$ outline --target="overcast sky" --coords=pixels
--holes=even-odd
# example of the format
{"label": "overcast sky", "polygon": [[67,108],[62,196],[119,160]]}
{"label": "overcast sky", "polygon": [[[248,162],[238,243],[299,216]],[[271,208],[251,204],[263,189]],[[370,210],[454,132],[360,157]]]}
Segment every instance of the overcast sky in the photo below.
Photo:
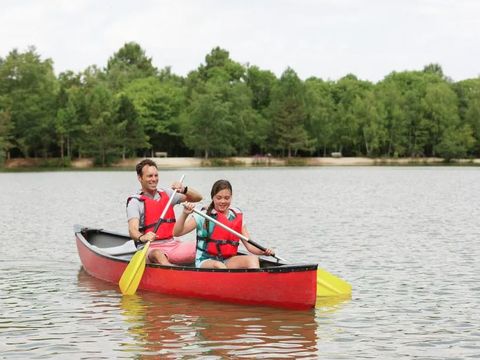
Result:
{"label": "overcast sky", "polygon": [[170,66],[175,74],[184,75],[204,63],[205,55],[217,46],[228,50],[232,59],[243,64],[255,65],[279,75],[289,66],[303,79],[314,76],[324,79],[337,80],[351,72],[361,79],[377,82],[393,71],[420,70],[428,63],[441,64],[445,74],[455,81],[478,77],[480,73],[480,0],[222,0],[134,0],[0,0],[0,57],[6,57],[13,48],[23,51],[33,44],[42,58],[52,58],[56,74],[64,70],[83,71],[88,65],[106,66],[107,60],[127,42],[134,41],[140,44],[157,68]]}

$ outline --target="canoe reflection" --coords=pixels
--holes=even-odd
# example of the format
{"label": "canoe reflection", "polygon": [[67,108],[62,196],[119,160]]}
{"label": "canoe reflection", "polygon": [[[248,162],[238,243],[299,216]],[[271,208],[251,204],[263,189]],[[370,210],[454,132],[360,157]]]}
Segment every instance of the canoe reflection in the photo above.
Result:
{"label": "canoe reflection", "polygon": [[[291,311],[262,307],[250,307],[191,299],[178,298],[149,292],[139,292],[132,296],[121,296],[119,291],[119,307],[130,333],[137,344],[131,344],[130,349],[136,348],[139,353],[167,357],[208,357],[209,359],[270,357],[281,358],[318,358],[316,311]],[[117,286],[95,279],[82,270],[79,273],[79,284],[88,288],[97,295],[101,292],[112,290],[118,291]],[[328,309],[335,309],[327,304],[323,304]]]}

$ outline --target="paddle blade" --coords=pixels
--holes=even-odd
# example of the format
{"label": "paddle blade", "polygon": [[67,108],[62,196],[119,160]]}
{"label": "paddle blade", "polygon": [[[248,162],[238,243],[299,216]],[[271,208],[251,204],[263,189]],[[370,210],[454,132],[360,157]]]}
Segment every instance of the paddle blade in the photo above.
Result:
{"label": "paddle blade", "polygon": [[147,242],[143,249],[136,252],[134,256],[132,257],[121,278],[120,277],[119,286],[122,294],[127,295],[133,295],[136,291],[141,280],[145,269],[146,263],[146,256],[150,243],[151,242]]}
{"label": "paddle blade", "polygon": [[317,273],[317,297],[336,296],[351,295],[351,285],[345,281],[328,272],[325,270],[318,268]]}

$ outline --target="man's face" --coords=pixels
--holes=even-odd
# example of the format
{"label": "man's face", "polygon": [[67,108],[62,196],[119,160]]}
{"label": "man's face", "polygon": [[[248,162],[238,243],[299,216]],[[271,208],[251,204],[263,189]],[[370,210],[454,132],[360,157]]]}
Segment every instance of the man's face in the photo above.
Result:
{"label": "man's face", "polygon": [[155,166],[145,165],[142,169],[142,175],[137,177],[140,182],[142,187],[142,190],[148,192],[153,193],[157,190],[158,180],[158,172]]}

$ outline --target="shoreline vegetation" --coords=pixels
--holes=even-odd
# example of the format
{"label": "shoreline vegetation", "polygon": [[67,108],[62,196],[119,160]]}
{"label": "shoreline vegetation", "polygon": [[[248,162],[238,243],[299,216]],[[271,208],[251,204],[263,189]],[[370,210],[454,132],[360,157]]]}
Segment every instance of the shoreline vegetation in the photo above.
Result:
{"label": "shoreline vegetation", "polygon": [[[168,160],[158,160],[161,167],[237,166],[364,165],[386,164],[390,165],[435,164],[474,164],[470,159],[480,158],[480,77],[454,82],[444,73],[440,64],[430,63],[420,70],[393,71],[377,82],[365,81],[350,73],[337,80],[326,80],[313,76],[301,79],[293,68],[287,67],[280,76],[267,69],[235,61],[225,49],[215,46],[200,65],[185,76],[174,75],[170,67],[156,68],[139,43],[128,42],[111,56],[104,67],[92,65],[80,72],[66,71],[55,75],[53,59],[44,59],[33,46],[24,52],[14,49],[4,58],[0,56],[0,166],[12,159],[35,158],[40,169],[79,167],[83,162],[74,159],[93,159],[96,166],[107,168],[132,165],[119,163],[118,159],[130,159],[147,154],[158,157],[168,155]],[[181,157],[197,156],[190,160],[170,159],[172,155]],[[258,158],[257,154],[272,154],[268,159]],[[341,154],[343,158],[329,159],[334,154]]]}
{"label": "shoreline vegetation", "polygon": [[[429,166],[434,165],[463,166],[480,166],[480,159],[458,159],[446,161],[445,159],[436,157],[398,158],[336,157],[307,157],[281,158],[265,156],[254,156],[252,157],[231,157],[206,159],[193,157],[149,157],[157,163],[159,168],[167,169],[186,168],[223,167],[274,167],[297,166]],[[31,170],[40,169],[58,170],[105,169],[105,167],[96,166],[93,158],[84,158],[68,161],[57,158],[17,158],[6,160],[0,171]],[[136,164],[144,158],[130,158],[113,163],[108,169],[134,169]]]}

